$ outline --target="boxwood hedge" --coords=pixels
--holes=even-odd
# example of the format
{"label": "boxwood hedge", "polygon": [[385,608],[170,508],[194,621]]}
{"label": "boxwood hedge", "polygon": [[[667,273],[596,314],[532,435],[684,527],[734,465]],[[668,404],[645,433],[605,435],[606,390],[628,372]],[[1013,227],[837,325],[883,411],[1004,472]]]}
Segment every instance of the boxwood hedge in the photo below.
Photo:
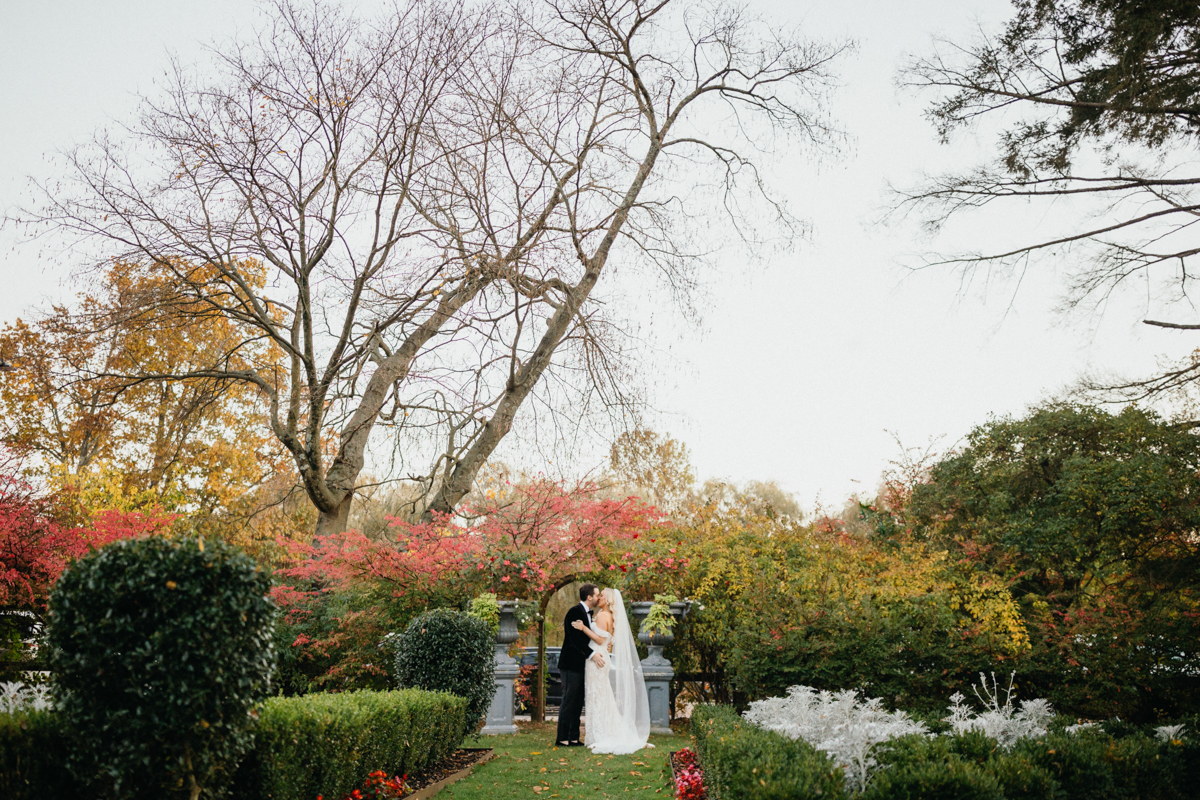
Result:
{"label": "boxwood hedge", "polygon": [[[256,723],[252,746],[243,759],[228,789],[235,800],[312,800],[317,797],[343,797],[360,787],[371,772],[382,769],[390,775],[412,774],[448,755],[461,744],[467,701],[452,695],[414,690],[384,692],[366,691],[268,699],[255,711]],[[90,797],[95,795],[71,770],[68,756],[73,743],[61,713],[41,711],[0,715],[0,797],[4,800],[43,800],[48,797]]]}
{"label": "boxwood hedge", "polygon": [[[1163,742],[1155,738],[1150,731],[1122,731],[1116,737],[1100,728],[1070,734],[1063,732],[1021,741],[1009,752],[980,732],[935,736],[909,736],[891,741],[873,751],[882,766],[860,796],[861,800],[1095,800],[1137,798],[1176,800],[1198,797],[1196,787],[1200,785],[1200,743],[1193,738]],[[838,768],[809,745],[753,727],[729,707],[699,706],[693,712],[692,727],[706,787],[713,800],[740,800],[744,798],[846,798]]]}
{"label": "boxwood hedge", "polygon": [[381,769],[390,776],[412,774],[452,753],[462,741],[468,701],[446,693],[411,690],[380,692],[365,690],[338,694],[315,694],[292,698],[272,697],[262,705],[254,745],[234,779],[232,797],[236,800],[312,800],[317,797],[344,797],[359,788],[370,773]]}
{"label": "boxwood hedge", "polygon": [[745,722],[732,708],[706,705],[694,709],[690,724],[709,797],[713,800],[766,800],[770,798],[845,798],[842,773],[829,757],[802,741],[795,741]]}

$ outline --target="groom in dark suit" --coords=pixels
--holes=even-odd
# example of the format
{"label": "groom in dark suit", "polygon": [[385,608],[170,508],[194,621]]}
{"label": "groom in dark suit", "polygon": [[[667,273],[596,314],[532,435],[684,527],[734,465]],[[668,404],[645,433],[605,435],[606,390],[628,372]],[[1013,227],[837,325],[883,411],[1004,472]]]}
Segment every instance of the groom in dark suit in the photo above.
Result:
{"label": "groom in dark suit", "polygon": [[[584,672],[587,659],[594,655],[589,646],[591,640],[583,631],[577,630],[571,624],[578,620],[589,626],[591,622],[591,612],[598,606],[600,595],[596,586],[589,583],[580,587],[579,594],[581,602],[570,609],[564,619],[564,638],[558,663],[563,692],[558,722],[556,744],[560,746],[582,746],[580,739],[580,719],[584,701]],[[603,658],[597,652],[596,657]]]}

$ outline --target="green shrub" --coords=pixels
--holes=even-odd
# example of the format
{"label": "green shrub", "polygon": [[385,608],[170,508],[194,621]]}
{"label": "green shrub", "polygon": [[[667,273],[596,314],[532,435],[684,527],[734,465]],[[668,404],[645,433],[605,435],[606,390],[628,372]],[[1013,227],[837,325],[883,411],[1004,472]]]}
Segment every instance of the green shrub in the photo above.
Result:
{"label": "green shrub", "polygon": [[998,742],[977,729],[956,733],[946,737],[950,752],[960,757],[962,760],[981,764],[989,761],[997,751]]}
{"label": "green shrub", "polygon": [[486,623],[467,613],[445,609],[435,609],[418,615],[395,642],[396,662],[395,676],[398,686],[449,692],[467,700],[464,735],[476,732],[484,720],[495,693],[494,668],[494,636]]}
{"label": "green shrub", "polygon": [[51,594],[48,642],[53,673],[52,689],[59,711],[75,736],[72,762],[77,776],[101,795],[162,798],[183,792],[195,799],[203,789],[218,793],[251,743],[252,708],[266,694],[273,663],[271,629],[276,611],[266,595],[271,583],[248,556],[219,541],[146,538],[114,543],[79,560],[65,571]]}
{"label": "green shrub", "polygon": [[371,772],[381,769],[390,776],[414,773],[452,753],[462,741],[467,700],[447,694],[414,690],[381,692],[365,691],[270,698],[262,705],[254,748],[247,756],[237,774],[232,793],[234,800],[312,800],[318,796],[330,798],[343,797],[359,787]]}
{"label": "green shrub", "polygon": [[1062,792],[1055,796],[1067,798],[1087,798],[1091,800],[1113,797],[1115,789],[1112,771],[1107,755],[1112,742],[1108,737],[1093,735],[1084,732],[1080,734],[1051,734],[1043,739],[1034,740],[1028,739],[1018,742],[1013,749],[1014,754],[1025,757],[1029,762],[1044,769],[1053,777]]}
{"label": "green shrub", "polygon": [[49,711],[27,711],[14,714],[0,714],[0,796],[6,800],[41,800],[47,797],[66,797],[82,795],[81,788],[72,778],[66,765],[70,742],[59,715]]}
{"label": "green shrub", "polygon": [[946,736],[929,737],[916,734],[912,734],[887,741],[874,749],[873,754],[881,766],[891,769],[903,769],[929,762],[941,763],[955,757],[951,750],[951,738]]}
{"label": "green shrub", "polygon": [[487,623],[493,636],[498,634],[501,614],[497,594],[490,592],[484,592],[472,599],[468,609],[467,613],[480,619]]}
{"label": "green shrub", "polygon": [[1005,800],[998,779],[983,767],[957,758],[942,762],[933,761],[901,768],[895,767],[877,773],[860,797],[864,800]]}
{"label": "green shrub", "polygon": [[1057,784],[1047,770],[1018,755],[1000,754],[992,762],[991,769],[999,781],[1007,800],[1053,800],[1057,795]]}
{"label": "green shrub", "polygon": [[719,706],[699,706],[693,711],[691,726],[704,776],[705,785],[712,800],[767,800],[775,798],[845,798],[842,772],[829,757],[802,741],[795,741],[745,722],[732,708]]}

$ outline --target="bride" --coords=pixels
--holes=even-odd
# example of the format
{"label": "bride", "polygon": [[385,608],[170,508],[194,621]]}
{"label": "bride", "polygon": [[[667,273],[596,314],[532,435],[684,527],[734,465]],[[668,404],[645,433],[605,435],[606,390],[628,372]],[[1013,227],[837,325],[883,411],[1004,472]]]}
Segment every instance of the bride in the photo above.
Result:
{"label": "bride", "polygon": [[592,641],[593,657],[588,659],[585,669],[586,744],[594,753],[613,754],[630,754],[644,747],[653,747],[648,741],[650,723],[647,693],[631,630],[619,590],[608,588],[601,593],[599,610],[590,627],[578,620],[572,623],[573,627],[586,633]]}

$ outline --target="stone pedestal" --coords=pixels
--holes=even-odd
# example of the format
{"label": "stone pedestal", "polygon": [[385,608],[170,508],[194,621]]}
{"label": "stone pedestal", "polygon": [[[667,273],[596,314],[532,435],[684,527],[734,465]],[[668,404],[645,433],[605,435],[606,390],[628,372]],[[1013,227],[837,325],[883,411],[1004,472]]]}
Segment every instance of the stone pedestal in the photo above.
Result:
{"label": "stone pedestal", "polygon": [[515,616],[516,601],[500,601],[500,624],[496,640],[494,660],[494,676],[496,691],[490,707],[482,734],[490,735],[516,733],[518,731],[513,719],[513,711],[515,704],[515,683],[520,671],[520,667],[517,661],[508,655],[508,647],[518,638],[519,633]]}
{"label": "stone pedestal", "polygon": [[[653,603],[647,602],[631,603],[633,615],[639,628],[638,640],[648,647],[649,654],[641,663],[645,683],[648,693],[651,733],[670,734],[670,706],[671,688],[674,672],[671,662],[662,655],[663,648],[674,641],[674,635],[657,633],[652,635],[639,630]],[[671,603],[671,613],[678,621],[682,620],[690,606],[685,602]]]}
{"label": "stone pedestal", "polygon": [[[651,733],[670,734],[670,707],[671,685],[674,675],[674,671],[670,661],[662,655],[663,645],[649,644],[649,656],[641,662],[644,679],[648,695]],[[664,637],[654,636],[655,641]]]}

